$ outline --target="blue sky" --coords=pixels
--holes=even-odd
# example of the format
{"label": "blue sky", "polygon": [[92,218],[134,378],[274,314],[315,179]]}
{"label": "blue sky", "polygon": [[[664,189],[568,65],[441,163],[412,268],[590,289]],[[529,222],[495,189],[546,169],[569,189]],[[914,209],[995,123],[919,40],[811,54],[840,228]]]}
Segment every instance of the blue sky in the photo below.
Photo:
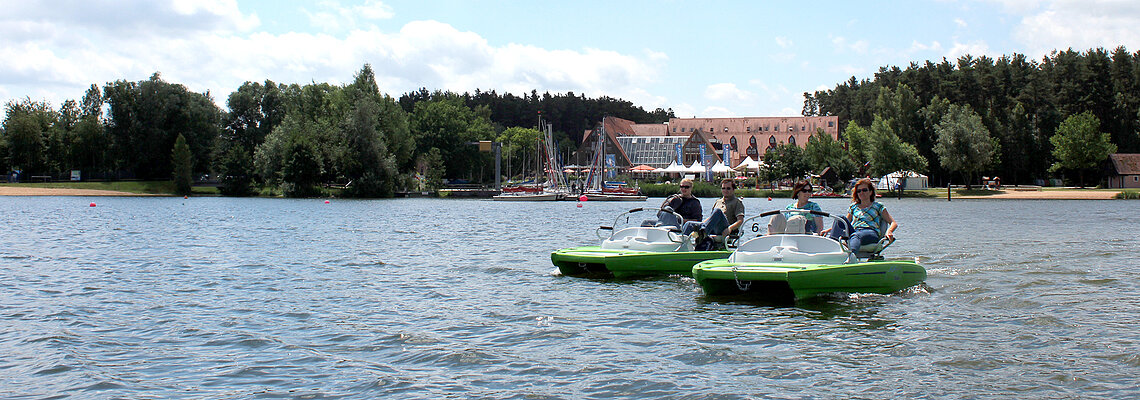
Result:
{"label": "blue sky", "polygon": [[0,103],[27,98],[49,101],[56,108],[65,99],[80,99],[88,86],[118,80],[142,81],[158,70],[168,82],[180,83],[197,92],[208,92],[223,109],[226,97],[245,81],[271,79],[280,83],[348,82],[364,63],[372,63],[381,90],[394,96],[422,87],[463,92],[478,89],[521,94],[531,91],[621,97],[647,109],[672,108],[679,117],[776,116],[800,115],[802,93],[831,88],[852,76],[869,79],[880,66],[956,58],[964,54],[995,57],[1016,52],[1038,60],[1052,50],[1126,47],[1134,53],[1140,48],[1140,2],[1125,0],[1097,1],[1055,0],[965,0],[860,2],[842,1],[792,2],[736,1],[318,1],[156,1],[152,0],[31,2],[0,0],[0,89]]}

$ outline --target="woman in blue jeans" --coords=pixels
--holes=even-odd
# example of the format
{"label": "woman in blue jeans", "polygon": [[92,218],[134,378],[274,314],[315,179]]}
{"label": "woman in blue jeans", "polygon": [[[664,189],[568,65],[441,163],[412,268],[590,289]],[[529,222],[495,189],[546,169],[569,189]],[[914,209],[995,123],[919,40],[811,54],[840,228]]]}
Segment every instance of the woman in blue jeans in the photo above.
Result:
{"label": "woman in blue jeans", "polygon": [[[875,201],[876,196],[874,187],[869,179],[864,178],[856,182],[852,194],[852,201],[847,218],[851,223],[853,229],[848,240],[848,247],[853,251],[857,251],[861,246],[877,242],[882,236],[894,241],[893,233],[898,227],[897,221],[893,219],[883,204]],[[845,227],[839,226],[822,232],[826,234],[830,231],[830,237],[838,238],[847,233]],[[880,227],[884,221],[889,224],[885,232],[879,232]]]}

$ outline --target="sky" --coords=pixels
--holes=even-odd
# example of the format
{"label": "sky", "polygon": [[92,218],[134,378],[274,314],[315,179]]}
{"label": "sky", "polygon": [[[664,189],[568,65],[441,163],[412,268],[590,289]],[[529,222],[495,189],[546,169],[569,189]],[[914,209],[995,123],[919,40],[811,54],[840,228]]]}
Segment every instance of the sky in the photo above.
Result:
{"label": "sky", "polygon": [[80,100],[92,83],[101,86],[117,80],[141,81],[159,72],[163,80],[209,95],[224,110],[226,98],[244,82],[313,83],[346,84],[366,63],[372,65],[381,91],[394,97],[421,88],[466,92],[495,90],[519,95],[536,91],[622,98],[646,109],[672,109],[678,117],[752,117],[801,115],[804,93],[830,89],[849,78],[870,79],[881,66],[907,67],[911,62],[954,60],[963,55],[998,57],[1016,52],[1038,60],[1055,50],[1126,47],[1132,53],[1140,49],[1140,0],[960,0],[775,2],[771,1],[559,1],[361,0],[357,1],[223,0],[68,0],[52,1],[0,0],[0,104],[27,99],[49,102],[56,109],[67,99]]}

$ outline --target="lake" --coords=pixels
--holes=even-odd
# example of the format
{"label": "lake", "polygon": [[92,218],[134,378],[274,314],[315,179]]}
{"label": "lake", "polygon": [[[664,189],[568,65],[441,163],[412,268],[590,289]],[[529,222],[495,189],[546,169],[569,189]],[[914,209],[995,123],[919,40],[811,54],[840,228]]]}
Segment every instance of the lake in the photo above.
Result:
{"label": "lake", "polygon": [[[503,398],[532,399],[607,398],[1134,398],[1140,396],[1140,253],[1140,201],[881,200],[902,224],[886,257],[917,258],[929,273],[925,285],[890,295],[835,295],[784,306],[706,298],[693,279],[678,277],[623,281],[563,277],[548,260],[554,249],[598,243],[593,230],[626,209],[659,203],[547,202],[524,203],[449,199],[325,200],[320,199],[4,197],[0,201],[5,226],[0,237],[0,389],[6,398]],[[748,215],[786,205],[790,200],[744,199]],[[827,212],[845,211],[847,199],[816,199]],[[703,199],[706,214],[714,199]]]}

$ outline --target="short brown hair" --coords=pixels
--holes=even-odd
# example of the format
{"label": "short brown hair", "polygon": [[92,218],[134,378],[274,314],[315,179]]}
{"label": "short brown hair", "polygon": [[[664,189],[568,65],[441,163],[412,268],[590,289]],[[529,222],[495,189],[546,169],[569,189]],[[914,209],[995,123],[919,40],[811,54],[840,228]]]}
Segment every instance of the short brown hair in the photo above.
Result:
{"label": "short brown hair", "polygon": [[792,194],[793,199],[797,198],[799,192],[804,191],[808,192],[810,196],[812,191],[808,189],[810,189],[811,183],[805,180],[802,180],[794,184]]}
{"label": "short brown hair", "polygon": [[722,180],[720,184],[723,185],[726,183],[730,184],[734,191],[737,187],[735,180],[736,179],[730,178],[726,178]]}
{"label": "short brown hair", "polygon": [[873,203],[876,198],[876,194],[874,185],[869,178],[862,178],[857,181],[853,187],[851,192],[852,196],[852,203],[859,203],[858,195],[857,191],[861,185],[866,184],[870,190],[870,198]]}

